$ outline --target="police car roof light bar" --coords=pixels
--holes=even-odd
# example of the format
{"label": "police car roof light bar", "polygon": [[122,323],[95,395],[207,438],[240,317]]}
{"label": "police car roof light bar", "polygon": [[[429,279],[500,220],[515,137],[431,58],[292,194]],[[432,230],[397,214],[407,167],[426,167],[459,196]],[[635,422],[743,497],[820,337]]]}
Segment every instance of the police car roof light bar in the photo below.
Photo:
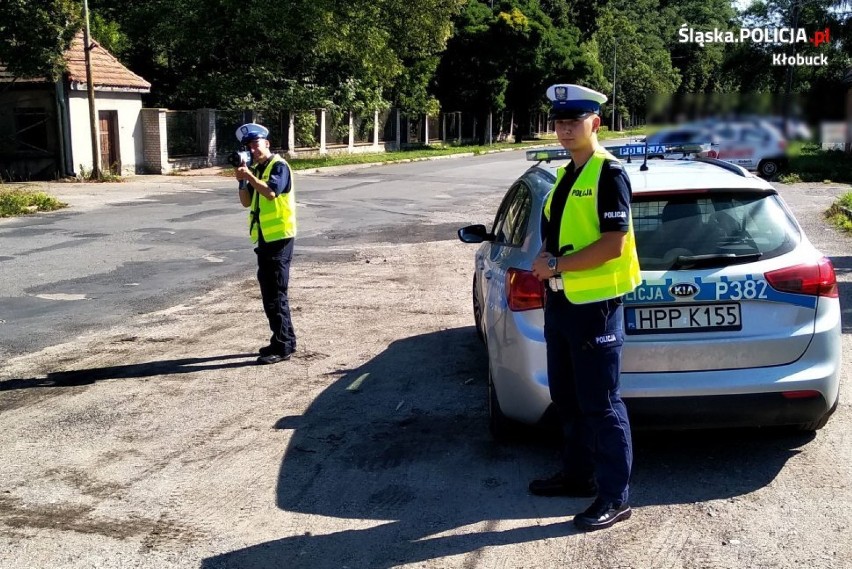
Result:
{"label": "police car roof light bar", "polygon": [[570,159],[570,153],[566,150],[561,148],[557,149],[553,148],[554,149],[545,149],[531,150],[526,152],[526,157],[527,161],[535,161],[540,162],[544,161],[549,163],[553,160],[565,160]]}
{"label": "police car roof light bar", "polygon": [[[679,160],[688,158],[692,154],[696,154],[706,149],[699,144],[669,145],[653,145],[649,146],[646,142],[638,145],[628,145],[616,147],[609,147],[608,150],[615,156],[620,157],[643,156],[646,162],[642,165],[647,167],[647,157],[660,156],[667,160],[675,159]],[[676,158],[665,156],[672,154],[679,154],[683,155]]]}

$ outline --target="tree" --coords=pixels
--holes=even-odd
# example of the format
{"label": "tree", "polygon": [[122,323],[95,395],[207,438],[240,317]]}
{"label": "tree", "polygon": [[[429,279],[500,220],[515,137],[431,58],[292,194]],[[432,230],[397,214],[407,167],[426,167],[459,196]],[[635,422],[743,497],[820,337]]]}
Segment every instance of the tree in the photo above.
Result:
{"label": "tree", "polygon": [[[802,101],[800,110],[811,119],[842,119],[845,115],[845,100],[839,95],[845,91],[843,75],[852,64],[852,45],[848,40],[852,35],[852,22],[847,3],[841,0],[766,0],[754,3],[741,16],[745,26],[752,27],[785,27],[806,29],[811,39],[815,32],[829,29],[830,41],[817,46],[807,42],[778,45],[746,43],[738,51],[738,61],[748,60],[752,62],[754,76],[750,77],[747,68],[730,67],[728,72],[739,78],[742,83],[764,91],[782,94],[775,104],[775,113],[786,115],[797,111],[795,99]],[[810,57],[825,57],[827,65],[772,65],[773,54],[780,55]]]}
{"label": "tree", "polygon": [[[602,68],[596,60],[594,50],[581,41],[580,31],[565,20],[558,26],[537,0],[503,0],[492,9],[483,2],[469,2],[455,21],[457,32],[450,41],[438,68],[436,82],[437,94],[445,108],[477,113],[481,116],[511,108],[519,126],[515,139],[521,139],[527,134],[530,112],[544,108],[546,87],[553,83],[570,81],[595,86],[603,84]],[[568,18],[569,6],[563,2],[553,1],[548,4],[549,12],[560,18]]]}
{"label": "tree", "polygon": [[63,54],[81,25],[81,5],[72,0],[3,0],[0,4],[0,60],[12,75],[23,78],[47,77],[56,81],[64,68]]}
{"label": "tree", "polygon": [[205,106],[222,108],[307,109],[321,106],[345,110],[371,110],[387,106],[390,101],[412,108],[425,108],[432,100],[427,88],[451,30],[450,19],[463,0],[276,0],[260,4],[229,0],[153,0],[129,5],[118,0],[91,0],[94,10],[110,22],[115,22],[130,41],[124,62],[155,85],[148,104],[185,108]]}
{"label": "tree", "polygon": [[[582,42],[580,30],[572,25],[555,26],[552,19],[541,9],[538,0],[515,1],[511,11],[502,11],[497,16],[495,30],[503,47],[502,60],[508,77],[507,104],[514,112],[519,125],[516,141],[528,136],[529,118],[531,111],[540,109],[547,87],[553,83],[566,82],[581,83],[592,88],[598,88],[604,83],[602,68],[597,60],[594,50]],[[502,7],[509,8],[505,2]]]}
{"label": "tree", "polygon": [[439,103],[433,93],[433,82],[441,57],[453,32],[452,20],[461,10],[464,0],[384,0],[382,9],[384,26],[390,37],[389,45],[398,58],[402,66],[400,75],[392,83],[388,92],[389,100],[396,106],[407,112],[427,112],[434,115],[439,111]]}
{"label": "tree", "polygon": [[609,112],[618,112],[622,116],[633,114],[644,116],[656,99],[664,99],[673,94],[681,83],[680,73],[673,65],[669,48],[664,39],[665,20],[655,0],[638,0],[634,3],[613,3],[604,9],[598,20],[599,29],[595,37],[607,80],[604,92],[611,93],[613,72],[615,68],[617,110],[610,103]]}

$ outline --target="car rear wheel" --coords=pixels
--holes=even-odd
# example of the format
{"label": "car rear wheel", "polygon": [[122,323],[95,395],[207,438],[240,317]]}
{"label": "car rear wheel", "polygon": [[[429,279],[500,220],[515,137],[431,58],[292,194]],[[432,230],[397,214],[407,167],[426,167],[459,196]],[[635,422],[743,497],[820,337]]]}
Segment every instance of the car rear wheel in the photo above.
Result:
{"label": "car rear wheel", "polygon": [[482,328],[482,307],[479,299],[477,278],[474,275],[472,290],[472,302],[475,325],[477,334],[480,340],[484,342],[484,336]]}
{"label": "car rear wheel", "polygon": [[759,163],[758,168],[758,172],[762,177],[766,178],[770,178],[778,173],[780,168],[780,164],[774,160],[764,160]]}
{"label": "car rear wheel", "polygon": [[511,436],[514,430],[514,425],[512,421],[504,415],[500,407],[492,377],[491,371],[489,365],[488,386],[488,399],[489,429],[494,440],[498,442],[506,442]]}

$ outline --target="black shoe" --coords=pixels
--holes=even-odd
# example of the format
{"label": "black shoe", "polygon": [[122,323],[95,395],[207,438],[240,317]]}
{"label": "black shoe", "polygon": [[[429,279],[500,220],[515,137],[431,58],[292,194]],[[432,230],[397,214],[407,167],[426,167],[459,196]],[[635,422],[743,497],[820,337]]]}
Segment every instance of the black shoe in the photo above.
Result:
{"label": "black shoe", "polygon": [[292,356],[289,354],[269,353],[268,355],[262,356],[257,359],[257,363],[264,365],[273,364],[289,360]]}
{"label": "black shoe", "polygon": [[275,353],[276,348],[272,345],[271,344],[260,348],[258,351],[260,357],[264,357],[272,354]]}
{"label": "black shoe", "polygon": [[606,502],[598,498],[594,502],[589,508],[582,513],[577,515],[573,519],[575,526],[584,531],[593,531],[607,528],[621,521],[627,520],[631,517],[632,511],[629,505],[625,503],[617,505],[610,502]]}
{"label": "black shoe", "polygon": [[532,494],[540,496],[559,496],[582,497],[590,497],[596,495],[597,491],[595,483],[590,480],[579,479],[575,477],[568,476],[564,472],[560,472],[550,478],[533,480],[529,485],[529,490]]}

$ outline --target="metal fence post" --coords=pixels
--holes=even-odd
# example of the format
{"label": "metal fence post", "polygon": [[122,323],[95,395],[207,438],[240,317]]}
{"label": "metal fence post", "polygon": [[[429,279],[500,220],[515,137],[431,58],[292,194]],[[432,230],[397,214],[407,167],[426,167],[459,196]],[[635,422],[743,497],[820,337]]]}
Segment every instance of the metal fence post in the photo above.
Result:
{"label": "metal fence post", "polygon": [[288,157],[294,158],[296,157],[295,146],[296,148],[295,135],[295,113],[291,111],[287,112],[288,117],[287,140],[287,149],[286,149]]}
{"label": "metal fence post", "polygon": [[398,108],[394,109],[395,121],[395,127],[396,141],[395,139],[396,146],[396,150],[401,150],[401,127],[400,112]]}
{"label": "metal fence post", "polygon": [[354,152],[354,142],[355,138],[354,127],[354,113],[350,110],[348,113],[348,148],[347,150],[350,154]]}
{"label": "metal fence post", "polygon": [[429,116],[427,112],[423,117],[423,126],[424,124],[423,133],[423,141],[424,145],[429,145]]}
{"label": "metal fence post", "polygon": [[374,114],[373,137],[373,145],[377,150],[379,143],[379,111],[375,109]]}
{"label": "metal fence post", "polygon": [[320,137],[320,143],[319,154],[327,154],[326,141],[326,114],[325,109],[319,109]]}

